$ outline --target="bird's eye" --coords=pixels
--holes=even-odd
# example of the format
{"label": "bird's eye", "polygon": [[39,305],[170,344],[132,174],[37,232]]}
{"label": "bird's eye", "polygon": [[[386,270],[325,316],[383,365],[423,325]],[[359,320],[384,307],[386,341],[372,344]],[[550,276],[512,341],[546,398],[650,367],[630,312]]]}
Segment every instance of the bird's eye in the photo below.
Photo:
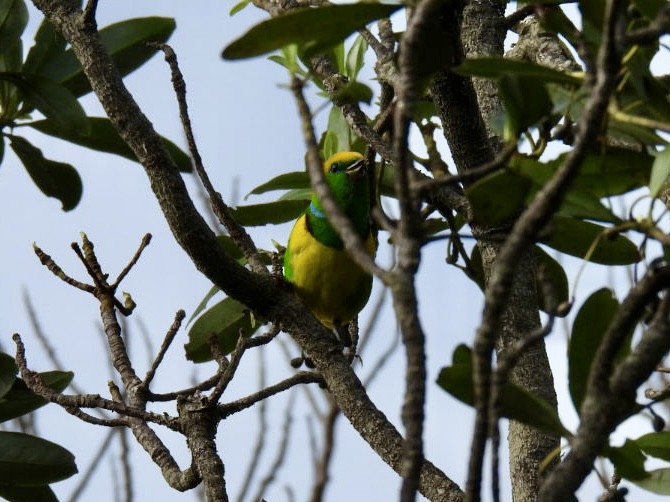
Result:
{"label": "bird's eye", "polygon": [[331,166],[330,168],[330,172],[332,173],[336,173],[342,171],[344,167],[344,165],[338,162],[334,162]]}

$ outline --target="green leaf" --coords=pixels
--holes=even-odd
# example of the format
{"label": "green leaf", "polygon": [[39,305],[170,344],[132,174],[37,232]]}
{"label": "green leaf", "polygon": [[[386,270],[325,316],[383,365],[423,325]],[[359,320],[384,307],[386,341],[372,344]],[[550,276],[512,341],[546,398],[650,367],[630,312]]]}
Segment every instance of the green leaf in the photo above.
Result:
{"label": "green leaf", "polygon": [[321,154],[324,158],[328,158],[339,151],[337,135],[333,131],[327,130],[323,134],[320,141],[319,147]]}
{"label": "green leaf", "polygon": [[[646,185],[649,180],[653,157],[646,153],[620,148],[609,147],[604,153],[588,154],[584,160],[579,173],[572,186],[571,192],[586,192],[598,198],[623,194]],[[530,177],[538,187],[543,186],[560,167],[568,156],[566,152],[553,160],[546,162],[541,162],[534,158],[523,155],[516,155],[511,159],[509,167],[520,174]]]}
{"label": "green leaf", "polygon": [[[581,219],[588,219],[618,224],[621,220],[600,202],[601,195],[587,185],[588,181],[596,176],[585,174],[581,181],[575,181],[571,189],[564,198],[559,211],[561,215],[577,217]],[[526,204],[530,204],[536,195],[553,176],[562,163],[562,158],[544,163],[533,158],[522,155],[517,155],[511,161],[509,167],[514,172],[527,177],[532,181],[532,186],[526,197]],[[607,177],[600,171],[599,178],[601,185],[607,185]],[[585,164],[584,170],[588,170]]]}
{"label": "green leaf", "polygon": [[40,150],[23,138],[16,136],[10,136],[10,145],[25,167],[34,182],[45,195],[57,198],[61,201],[63,210],[68,211],[76,207],[81,197],[82,191],[82,182],[76,170],[71,165],[50,160],[45,158]]}
{"label": "green leaf", "polygon": [[0,352],[0,399],[7,394],[7,393],[12,387],[16,379],[18,369],[17,368],[13,358],[7,354]]}
{"label": "green leaf", "polygon": [[[46,400],[30,391],[24,382],[21,378],[16,378],[13,383],[12,387],[0,400],[0,423],[29,413],[47,404]],[[39,374],[46,386],[58,392],[63,391],[69,384],[74,376],[72,372],[54,371],[44,372]]]}
{"label": "green leaf", "polygon": [[506,115],[505,128],[508,139],[515,139],[521,133],[550,115],[553,105],[545,86],[534,77],[523,76],[512,73],[504,73],[498,79],[499,92],[505,108]]}
{"label": "green leaf", "polygon": [[309,188],[310,184],[310,181],[308,173],[304,171],[298,171],[281,174],[262,184],[256,187],[245,196],[245,200],[251,195],[257,195],[276,190],[286,190],[300,188]]}
{"label": "green leaf", "polygon": [[192,314],[188,320],[187,325],[191,323],[199,314],[203,312],[209,302],[217,293],[221,291],[216,285],[213,285],[197,306]]}
{"label": "green leaf", "polygon": [[71,130],[84,135],[89,133],[89,125],[87,117],[81,105],[68,89],[54,81],[38,75],[29,75],[20,73],[0,72],[0,79],[9,82],[17,87],[23,98],[46,117],[51,120],[61,128]]}
{"label": "green leaf", "polygon": [[666,182],[670,173],[670,148],[666,146],[663,150],[656,155],[652,166],[650,179],[649,183],[650,195],[652,198],[657,196]]}
{"label": "green leaf", "polygon": [[[555,307],[565,302],[569,301],[569,283],[563,267],[540,247],[534,246],[536,277],[536,289],[538,297],[538,306],[545,312],[560,316],[561,317],[565,316],[569,312],[558,313],[554,311],[549,312],[548,298],[545,298],[544,289],[548,288],[550,292],[554,295],[556,303]],[[462,270],[468,275],[468,277],[476,283],[482,292],[485,290],[485,282],[481,254],[478,246],[475,244],[470,257],[471,271]]]}
{"label": "green leaf", "polygon": [[12,49],[16,44],[20,44],[20,38],[28,22],[28,11],[23,0],[0,0],[0,54],[5,54],[8,49]]}
{"label": "green leaf", "polygon": [[371,103],[373,95],[373,91],[365,84],[355,81],[351,81],[339,88],[332,95],[332,100],[340,106],[347,104],[356,104],[362,102],[369,105]]}
{"label": "green leaf", "polygon": [[[335,134],[337,139],[337,151],[345,151],[350,149],[352,141],[352,135],[351,130],[340,108],[336,106],[332,106],[329,113],[327,131]],[[325,153],[324,151],[324,158],[328,158]]]}
{"label": "green leaf", "polygon": [[607,265],[626,265],[638,262],[641,257],[636,245],[624,236],[618,235],[611,237],[603,238],[603,234],[608,228],[574,218],[555,215],[552,221],[547,227],[546,231],[540,236],[540,241],[544,244],[561,252],[596,263]]}
{"label": "green leaf", "polygon": [[39,74],[43,65],[47,63],[50,59],[54,58],[65,52],[66,46],[66,41],[54,27],[48,19],[44,18],[41,23],[34,37],[35,43],[29,50],[24,64],[22,70],[24,73],[35,74]]}
{"label": "green leaf", "polygon": [[[156,54],[156,50],[148,46],[146,42],[165,42],[174,30],[176,25],[172,18],[148,17],[127,20],[108,26],[99,31],[104,46],[111,56],[119,71],[124,76],[135,70]],[[78,62],[71,49],[70,49],[51,59],[42,66],[40,73],[45,76],[63,84],[77,97],[84,95],[91,91],[90,84],[84,75]]]}
{"label": "green leaf", "polygon": [[631,3],[636,6],[639,11],[650,20],[655,20],[656,17],[661,8],[667,6],[667,0],[631,0]]}
{"label": "green leaf", "polygon": [[670,461],[670,431],[663,431],[659,432],[655,432],[646,434],[634,440],[638,446],[648,455],[668,461]]}
{"label": "green leaf", "polygon": [[234,5],[229,12],[229,16],[233,16],[245,8],[250,2],[250,0],[241,0],[241,1]]}
{"label": "green leaf", "polygon": [[593,359],[602,340],[603,336],[619,307],[619,303],[614,296],[611,290],[604,288],[592,293],[581,307],[574,321],[568,347],[568,381],[571,398],[575,409],[579,412],[585,395]]}
{"label": "green leaf", "polygon": [[368,48],[368,44],[362,36],[358,35],[354,41],[346,56],[346,74],[350,80],[356,80],[357,77],[364,64],[365,54]]}
{"label": "green leaf", "polygon": [[48,485],[32,486],[16,486],[0,485],[0,496],[10,502],[58,502],[58,499],[53,491]]}
{"label": "green leaf", "polygon": [[[137,157],[121,138],[109,119],[100,117],[88,117],[90,128],[89,134],[83,135],[71,130],[62,128],[52,121],[43,120],[25,124],[45,134],[52,136],[98,151],[115,154],[133,161],[138,162]],[[192,172],[191,158],[176,145],[166,138],[161,137],[163,144],[181,172]]]}
{"label": "green leaf", "polygon": [[477,181],[466,189],[466,194],[471,203],[475,223],[494,226],[498,224],[507,223],[517,216],[524,207],[527,195],[531,187],[531,180],[514,172],[507,170],[502,170],[491,174]]}
{"label": "green leaf", "polygon": [[233,351],[242,330],[245,336],[250,336],[257,329],[259,325],[252,325],[252,317],[247,307],[232,298],[227,297],[209,309],[195,321],[188,333],[189,341],[185,346],[187,358],[197,363],[209,361],[212,357],[209,340],[215,336],[221,350],[225,355]]}
{"label": "green leaf", "polygon": [[293,200],[305,201],[305,207],[310,200],[313,192],[311,188],[305,188],[301,189],[294,189],[287,192],[281,196],[278,200],[283,201]]}
{"label": "green leaf", "polygon": [[648,475],[644,468],[645,456],[640,449],[636,442],[631,440],[627,439],[622,447],[614,447],[608,446],[605,450],[604,454],[613,464],[616,469],[617,474],[628,480],[638,480],[646,478]]}
{"label": "green leaf", "polygon": [[[536,285],[538,296],[538,303],[541,310],[555,314],[564,317],[569,312],[554,312],[556,307],[569,301],[569,283],[565,272],[562,266],[539,246],[534,246],[536,278]],[[546,287],[549,291],[552,299],[556,304],[552,306],[548,303],[551,298],[545,298],[544,291]]]}
{"label": "green leaf", "polygon": [[329,5],[320,7],[300,9],[269,19],[254,26],[242,36],[227,46],[222,53],[223,59],[239,59],[253,57],[267,53],[292,43],[318,45],[322,48],[334,45],[355,31],[375,20],[389,16],[402,6],[396,5],[387,5],[375,3],[358,3],[345,5]]}
{"label": "green leaf", "polygon": [[346,70],[345,65],[345,60],[344,41],[342,41],[334,45],[331,49],[329,53],[335,65],[336,70],[338,73],[345,74]]}
{"label": "green leaf", "polygon": [[[546,431],[562,435],[570,434],[561,423],[554,409],[542,399],[538,398],[517,386],[508,382],[505,386],[501,396],[502,416],[519,421]],[[471,349],[464,345],[460,345],[454,350],[452,366],[442,368],[437,380],[438,385],[457,399],[471,406],[474,406],[474,392],[472,358]]]}
{"label": "green leaf", "polygon": [[666,143],[664,139],[659,136],[654,129],[649,128],[625,122],[610,118],[608,121],[607,136],[628,143],[634,143],[642,146],[653,145],[662,145]]}
{"label": "green leaf", "polygon": [[43,485],[65,479],[77,473],[77,468],[72,454],[64,448],[47,440],[21,433],[0,431],[0,484],[10,484],[14,486],[34,486]]}
{"label": "green leaf", "polygon": [[296,219],[305,209],[308,203],[304,200],[280,200],[274,202],[254,205],[240,206],[232,210],[233,217],[240,225],[247,226],[260,226],[270,224],[277,224],[282,223]]}
{"label": "green leaf", "polygon": [[641,479],[631,480],[632,483],[641,488],[660,495],[670,495],[670,468],[664,468],[653,470],[648,472],[648,477]]}
{"label": "green leaf", "polygon": [[466,75],[494,79],[499,79],[505,75],[513,75],[533,78],[537,86],[547,83],[551,83],[580,85],[581,81],[579,78],[547,67],[526,61],[521,61],[504,58],[497,58],[490,57],[484,58],[467,59],[460,65],[454,69],[455,72]]}

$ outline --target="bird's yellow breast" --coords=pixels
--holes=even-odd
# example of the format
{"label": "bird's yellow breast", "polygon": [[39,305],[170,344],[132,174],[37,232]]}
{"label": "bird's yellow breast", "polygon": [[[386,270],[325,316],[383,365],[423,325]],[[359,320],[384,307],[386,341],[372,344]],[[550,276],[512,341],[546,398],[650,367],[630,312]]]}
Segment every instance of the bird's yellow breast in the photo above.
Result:
{"label": "bird's yellow breast", "polygon": [[[311,235],[307,228],[305,214],[296,221],[289,237],[287,252],[291,273],[288,279],[294,285],[296,292],[320,321],[330,328],[351,321],[366,304],[371,291],[372,277],[361,269],[355,263],[344,250],[332,248],[321,243]],[[370,232],[365,242],[366,248],[372,257],[376,250],[376,240]]]}

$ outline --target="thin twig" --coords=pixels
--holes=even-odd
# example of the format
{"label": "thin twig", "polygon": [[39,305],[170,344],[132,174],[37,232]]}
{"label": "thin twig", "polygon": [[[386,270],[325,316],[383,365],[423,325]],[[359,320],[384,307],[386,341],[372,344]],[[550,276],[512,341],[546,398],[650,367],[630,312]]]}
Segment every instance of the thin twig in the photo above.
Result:
{"label": "thin twig", "polygon": [[263,495],[274,480],[286,457],[293,420],[292,411],[295,394],[292,392],[289,397],[284,416],[284,423],[282,431],[281,440],[275,458],[270,467],[266,475],[259,484],[258,491],[252,500],[257,501],[263,500]]}
{"label": "thin twig", "polygon": [[176,312],[173,323],[168,330],[159,350],[159,351],[146,374],[142,384],[148,389],[150,386],[158,367],[161,363],[168,349],[172,343],[185,317],[185,311],[181,309]]}
{"label": "thin twig", "polygon": [[[268,426],[267,419],[266,406],[267,400],[263,399],[259,403],[257,416],[259,421],[255,444],[253,448],[251,457],[248,463],[246,471],[238,497],[238,502],[243,502],[259,465],[261,455],[264,449]],[[258,359],[257,365],[259,378],[258,386],[261,390],[267,386],[266,378],[266,367],[263,349],[257,351]]]}
{"label": "thin twig", "polygon": [[235,221],[229,207],[225,203],[220,193],[216,191],[210,180],[205,168],[194,137],[186,100],[186,84],[178,64],[175,52],[168,44],[152,43],[151,46],[163,51],[172,74],[172,81],[179,106],[180,116],[196,171],[209,197],[213,211],[247,259],[255,273],[269,274],[264,264],[253,241],[244,228]]}
{"label": "thin twig", "polygon": [[311,371],[302,371],[276,384],[262,389],[257,392],[243,398],[231,402],[218,405],[218,414],[219,418],[224,419],[229,416],[252,406],[258,402],[271,396],[287,390],[296,385],[311,383],[324,384],[324,380],[318,373]]}
{"label": "thin twig", "polygon": [[81,473],[77,476],[78,484],[69,496],[69,502],[75,502],[82,494],[98,468],[103,465],[102,458],[107,451],[113,438],[117,431],[110,428],[97,450],[92,456],[92,460],[85,471]]}
{"label": "thin twig", "polygon": [[143,236],[140,245],[134,255],[129,262],[119,274],[116,280],[110,287],[115,290],[137,262],[139,259],[144,249],[150,244],[152,236],[149,232]]}

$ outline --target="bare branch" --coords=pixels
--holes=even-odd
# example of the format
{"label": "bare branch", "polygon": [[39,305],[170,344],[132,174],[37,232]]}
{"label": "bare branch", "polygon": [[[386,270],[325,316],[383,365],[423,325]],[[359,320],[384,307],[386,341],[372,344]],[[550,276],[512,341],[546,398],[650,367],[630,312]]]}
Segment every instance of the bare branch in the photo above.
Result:
{"label": "bare branch", "polygon": [[314,383],[323,384],[324,380],[318,373],[311,371],[302,371],[276,384],[264,388],[253,394],[229,403],[222,404],[218,406],[218,414],[219,418],[224,419],[229,416],[252,406],[258,402],[271,396],[287,390],[296,385],[308,383]]}
{"label": "bare branch", "polygon": [[194,137],[186,100],[186,83],[180,70],[175,52],[168,44],[149,44],[155,48],[163,51],[165,59],[169,66],[172,74],[172,81],[179,106],[180,116],[196,171],[208,195],[212,209],[231,237],[240,248],[255,273],[268,274],[267,269],[263,263],[256,247],[246,230],[235,221],[229,208],[223,199],[220,193],[215,190],[206,171]]}
{"label": "bare branch", "polygon": [[185,311],[180,309],[175,315],[175,318],[167,333],[155,358],[145,376],[143,383],[144,387],[148,389],[149,388],[157,370],[163,359],[168,349],[172,343],[185,317]]}

